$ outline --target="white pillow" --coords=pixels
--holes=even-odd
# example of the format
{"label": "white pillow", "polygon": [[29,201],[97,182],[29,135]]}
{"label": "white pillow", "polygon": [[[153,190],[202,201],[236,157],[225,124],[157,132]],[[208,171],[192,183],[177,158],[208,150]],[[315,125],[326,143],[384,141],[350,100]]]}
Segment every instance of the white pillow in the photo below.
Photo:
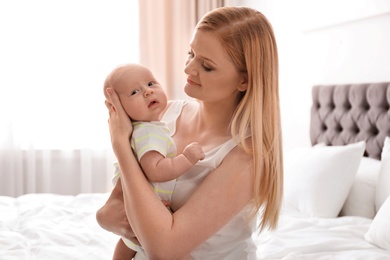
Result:
{"label": "white pillow", "polygon": [[284,202],[286,206],[294,208],[305,215],[312,217],[337,217],[347,197],[352,184],[365,149],[365,141],[343,146],[316,146],[304,149],[302,148],[291,151],[285,158],[284,193]]}
{"label": "white pillow", "polygon": [[378,180],[375,205],[376,205],[376,211],[380,211],[379,210],[381,206],[389,195],[390,195],[390,137],[386,137],[384,143],[383,149],[381,155],[381,167],[378,179]]}
{"label": "white pillow", "polygon": [[380,169],[381,165],[381,161],[371,158],[363,157],[361,161],[355,178],[346,200],[340,213],[340,216],[359,216],[368,218],[373,219],[376,213],[375,205],[376,189]]}
{"label": "white pillow", "polygon": [[378,212],[372,222],[368,231],[365,235],[365,239],[369,242],[375,245],[385,249],[390,250],[390,223],[389,219],[390,213],[390,197],[388,197],[380,208]]}

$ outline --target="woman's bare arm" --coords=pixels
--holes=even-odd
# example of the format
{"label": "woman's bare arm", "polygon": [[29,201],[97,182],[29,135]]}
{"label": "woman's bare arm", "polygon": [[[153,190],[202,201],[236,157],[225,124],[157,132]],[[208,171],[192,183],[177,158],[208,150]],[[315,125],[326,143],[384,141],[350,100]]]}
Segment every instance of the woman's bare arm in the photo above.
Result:
{"label": "woman's bare arm", "polygon": [[[135,185],[130,184],[136,182],[135,178],[124,178],[123,185],[126,205],[134,205],[127,208],[137,207],[137,212],[128,212],[128,216],[134,228],[135,233],[148,254],[152,258],[173,259],[180,258],[188,254],[198,246],[205,241],[219,230],[225,225],[248,203],[252,196],[251,188],[252,178],[251,168],[249,165],[246,169],[242,169],[244,158],[240,160],[238,148],[226,157],[226,159],[223,164],[210,174],[183,207],[182,207],[172,215],[155,200],[156,196],[152,193],[145,194],[145,187],[139,186],[139,190],[135,191]],[[247,165],[251,163],[247,158]],[[146,196],[140,196],[137,194],[143,194]]]}
{"label": "woman's bare arm", "polygon": [[129,224],[125,210],[124,205],[122,190],[122,186],[120,178],[119,178],[108,199],[104,205],[97,211],[96,216],[97,221],[100,226],[108,231],[112,232],[120,236],[125,237],[129,239],[134,237],[134,233],[133,233]]}

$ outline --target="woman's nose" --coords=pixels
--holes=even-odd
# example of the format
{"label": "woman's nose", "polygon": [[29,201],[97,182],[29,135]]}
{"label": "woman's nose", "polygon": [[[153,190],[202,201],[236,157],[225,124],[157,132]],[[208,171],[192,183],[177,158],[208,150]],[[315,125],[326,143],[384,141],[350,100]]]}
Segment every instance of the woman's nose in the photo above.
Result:
{"label": "woman's nose", "polygon": [[193,59],[189,59],[188,61],[187,59],[185,66],[184,71],[186,75],[192,75],[196,76],[197,75],[197,71],[195,67],[195,62],[193,62]]}
{"label": "woman's nose", "polygon": [[144,92],[144,97],[148,97],[148,96],[153,94],[154,93],[153,90],[149,89],[146,89]]}

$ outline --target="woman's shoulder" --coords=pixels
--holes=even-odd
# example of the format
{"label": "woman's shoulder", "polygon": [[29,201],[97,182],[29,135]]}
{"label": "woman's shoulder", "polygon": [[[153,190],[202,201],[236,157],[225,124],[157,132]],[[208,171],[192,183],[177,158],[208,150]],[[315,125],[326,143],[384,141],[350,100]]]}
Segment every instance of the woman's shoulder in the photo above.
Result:
{"label": "woman's shoulder", "polygon": [[246,164],[250,165],[253,163],[253,159],[252,155],[250,151],[251,150],[251,146],[250,141],[251,137],[249,137],[245,140],[247,147],[247,149],[244,148],[242,144],[238,145],[237,145],[226,155],[225,160],[227,162],[241,162],[238,164],[242,165],[246,165]]}
{"label": "woman's shoulder", "polygon": [[186,113],[191,110],[196,108],[194,108],[194,105],[195,107],[197,102],[189,100],[170,100],[167,105],[167,108],[162,117],[161,121],[165,122],[170,131],[170,135],[172,136],[175,134],[176,130],[176,122],[183,112]]}
{"label": "woman's shoulder", "polygon": [[173,100],[169,100],[167,106],[167,110],[174,107],[181,108],[185,107],[186,106],[197,106],[198,104],[199,103],[195,100],[189,99],[175,99]]}
{"label": "woman's shoulder", "polygon": [[193,100],[170,100],[169,102],[168,100],[167,108],[164,114],[163,119],[174,117],[176,118],[184,111],[194,110],[198,108],[198,102]]}

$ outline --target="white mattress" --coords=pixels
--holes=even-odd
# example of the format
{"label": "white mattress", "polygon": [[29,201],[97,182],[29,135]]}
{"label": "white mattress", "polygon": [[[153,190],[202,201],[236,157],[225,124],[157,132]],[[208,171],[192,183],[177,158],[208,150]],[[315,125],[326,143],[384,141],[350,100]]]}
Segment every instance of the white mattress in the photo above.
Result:
{"label": "white mattress", "polygon": [[[108,194],[81,194],[77,196],[65,196],[49,194],[29,194],[16,198],[0,197],[0,260],[17,259],[67,259],[83,259],[106,260],[111,258],[118,237],[102,229],[97,223],[95,217],[96,210],[106,201]],[[325,218],[304,218],[291,211],[284,210],[278,230],[271,232],[267,231],[258,236],[253,236],[258,246],[258,259],[376,259],[390,259],[390,252],[379,248],[364,240],[364,235],[367,231],[372,220],[367,218],[359,217]]]}

